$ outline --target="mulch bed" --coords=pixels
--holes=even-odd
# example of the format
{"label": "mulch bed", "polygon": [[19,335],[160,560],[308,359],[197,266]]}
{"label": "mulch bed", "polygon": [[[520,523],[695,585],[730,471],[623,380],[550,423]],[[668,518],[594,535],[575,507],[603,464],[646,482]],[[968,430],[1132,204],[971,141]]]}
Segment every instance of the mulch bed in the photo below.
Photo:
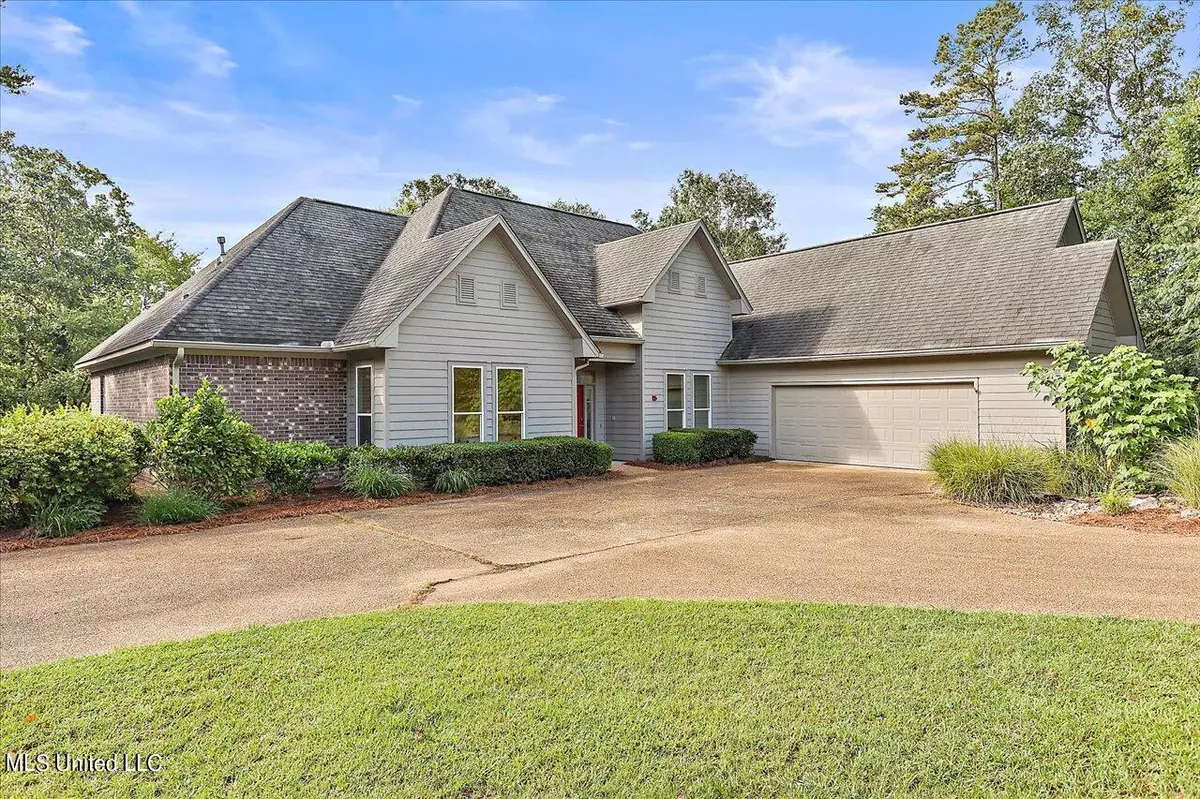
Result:
{"label": "mulch bed", "polygon": [[1071,517],[1069,523],[1084,526],[1095,526],[1114,527],[1142,533],[1171,534],[1190,536],[1200,536],[1200,518],[1184,518],[1175,510],[1167,508],[1160,508],[1132,512],[1119,516],[1114,516],[1102,513],[1089,513]]}
{"label": "mulch bed", "polygon": [[734,458],[728,458],[692,464],[667,464],[651,460],[627,461],[625,465],[661,471],[676,471],[702,469],[734,465],[768,462],[774,459],[764,456],[752,456],[744,459]]}
{"label": "mulch bed", "polygon": [[344,513],[427,503],[461,498],[551,489],[591,482],[622,479],[624,475],[612,471],[598,476],[568,478],[532,483],[479,487],[468,492],[450,495],[441,493],[421,492],[393,499],[370,499],[345,494],[336,486],[319,487],[311,496],[296,496],[236,502],[233,509],[201,522],[173,525],[136,525],[137,502],[127,502],[116,505],[106,515],[102,526],[67,537],[57,538],[35,538],[28,530],[0,531],[0,553],[22,550],[131,539],[190,532],[238,524],[267,521],[324,514]]}

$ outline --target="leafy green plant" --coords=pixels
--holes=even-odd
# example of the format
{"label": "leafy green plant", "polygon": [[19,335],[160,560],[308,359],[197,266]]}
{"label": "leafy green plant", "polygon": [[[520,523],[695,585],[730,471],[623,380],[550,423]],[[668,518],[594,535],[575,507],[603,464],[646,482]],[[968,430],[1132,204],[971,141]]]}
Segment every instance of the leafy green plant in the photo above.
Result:
{"label": "leafy green plant", "polygon": [[1193,508],[1200,508],[1200,438],[1192,437],[1169,442],[1164,448],[1157,462],[1158,472],[1171,493],[1181,498],[1185,504]]}
{"label": "leafy green plant", "polygon": [[1117,516],[1126,514],[1132,511],[1132,506],[1131,504],[1133,496],[1131,493],[1117,489],[1112,489],[1102,493],[1099,497],[1099,503],[1103,511],[1107,514]]}
{"label": "leafy green plant", "polygon": [[463,493],[474,489],[474,480],[470,472],[462,469],[450,469],[437,475],[433,487],[437,493]]}
{"label": "leafy green plant", "polygon": [[1076,342],[1050,350],[1054,360],[1050,367],[1028,363],[1021,372],[1030,379],[1029,388],[1066,414],[1072,440],[1095,448],[1104,456],[1107,468],[1112,469],[1114,484],[1127,489],[1147,485],[1149,474],[1144,467],[1147,460],[1165,441],[1184,433],[1195,420],[1197,398],[1192,377],[1167,374],[1161,362],[1131,346],[1120,346],[1105,354],[1092,356],[1082,343]]}
{"label": "leafy green plant", "polygon": [[144,457],[144,446],[134,423],[113,416],[95,415],[85,408],[58,408],[54,410],[20,406],[0,417],[0,523],[19,525],[28,520],[35,507],[69,507],[74,499],[90,498],[102,503],[129,496],[131,482],[141,468]]}
{"label": "leafy green plant", "polygon": [[410,473],[393,466],[382,464],[360,464],[348,465],[343,477],[343,488],[348,492],[362,497],[379,498],[393,498],[409,494],[416,490],[416,482]]}
{"label": "leafy green plant", "polygon": [[216,516],[223,510],[222,502],[182,489],[172,489],[164,492],[153,493],[145,497],[138,510],[137,519],[139,523],[149,525],[176,524],[200,521]]}
{"label": "leafy green plant", "polygon": [[313,492],[316,479],[323,473],[331,470],[338,461],[337,455],[332,448],[321,442],[304,443],[284,442],[266,443],[264,450],[265,465],[264,476],[273,494],[300,494],[307,495]]}
{"label": "leafy green plant", "polygon": [[607,444],[582,438],[565,437],[543,437],[506,442],[467,443],[383,448],[357,447],[348,455],[347,468],[355,464],[369,463],[399,466],[413,475],[421,485],[432,487],[439,474],[451,469],[462,469],[471,474],[477,485],[503,485],[602,474],[608,471],[612,462],[612,448]]}
{"label": "leafy green plant", "polygon": [[222,391],[205,380],[192,397],[182,394],[177,388],[157,403],[158,415],[145,426],[151,470],[157,480],[169,488],[181,488],[207,497],[218,498],[243,496],[249,493],[255,480],[263,474],[265,442],[237,413],[230,409]]}
{"label": "leafy green plant", "polygon": [[938,483],[947,495],[962,501],[981,503],[1017,503],[1034,501],[1042,497],[1053,486],[1055,465],[1046,451],[1036,446],[995,442],[979,443],[958,439],[952,439],[933,445],[927,457],[928,466],[935,474]]}
{"label": "leafy green plant", "polygon": [[1075,445],[1065,448],[1057,446],[1047,447],[1046,452],[1056,468],[1049,491],[1063,496],[1086,498],[1095,497],[1107,490],[1113,481],[1114,472],[1103,455],[1095,447],[1078,441]]}
{"label": "leafy green plant", "polygon": [[652,437],[652,449],[655,460],[670,464],[685,464],[705,462],[730,458],[747,458],[753,455],[757,436],[753,431],[739,428],[709,428],[676,430],[657,433]]}
{"label": "leafy green plant", "polygon": [[106,509],[105,504],[99,499],[89,496],[70,496],[59,494],[35,501],[30,510],[30,522],[36,534],[43,537],[65,537],[100,524]]}

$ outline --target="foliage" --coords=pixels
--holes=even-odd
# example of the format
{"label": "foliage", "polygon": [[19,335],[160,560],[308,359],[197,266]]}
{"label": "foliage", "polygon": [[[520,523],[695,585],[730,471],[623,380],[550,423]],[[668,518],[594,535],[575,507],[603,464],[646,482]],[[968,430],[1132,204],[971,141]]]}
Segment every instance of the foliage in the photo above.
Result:
{"label": "foliage", "polygon": [[317,477],[332,469],[338,460],[334,450],[322,442],[303,443],[285,442],[270,442],[265,445],[264,453],[265,461],[264,476],[273,494],[312,494]]}
{"label": "foliage", "polygon": [[1200,438],[1192,437],[1169,442],[1164,448],[1157,461],[1157,471],[1168,490],[1192,508],[1200,508]]}
{"label": "foliage", "polygon": [[1065,448],[1056,446],[1047,448],[1047,453],[1056,468],[1049,491],[1061,496],[1083,498],[1097,497],[1112,485],[1114,477],[1114,470],[1108,463],[1104,455],[1094,446],[1086,442],[1076,441],[1073,445]]}
{"label": "foliage", "polygon": [[106,509],[104,502],[92,496],[68,496],[61,494],[53,494],[47,498],[36,501],[30,508],[29,517],[30,526],[39,537],[54,538],[70,536],[80,531],[93,528],[100,524]]}
{"label": "foliage", "polygon": [[1011,66],[1029,57],[1030,48],[1020,29],[1026,15],[1012,0],[1000,0],[980,10],[971,21],[958,26],[955,36],[942,35],[933,62],[939,67],[931,82],[935,92],[910,91],[899,98],[907,115],[914,115],[923,125],[908,132],[909,145],[901,152],[901,161],[891,167],[895,179],[877,185],[876,192],[889,198],[904,197],[903,203],[878,205],[872,215],[878,230],[889,230],[1002,208],[1002,158],[1012,145],[1013,128],[1007,96],[1014,84]]}
{"label": "foliage", "polygon": [[1065,413],[1072,439],[1101,452],[1114,475],[1114,483],[1125,488],[1136,488],[1145,484],[1149,475],[1142,466],[1164,441],[1184,433],[1195,420],[1196,395],[1191,378],[1166,373],[1161,362],[1131,346],[1122,346],[1102,355],[1091,356],[1083,344],[1077,342],[1050,350],[1054,360],[1050,367],[1028,363],[1021,373],[1030,378],[1029,390],[1040,394],[1057,409]]}
{"label": "foliage", "polygon": [[343,473],[343,487],[345,491],[364,497],[389,499],[409,494],[416,490],[416,483],[412,475],[402,468],[390,464],[361,462],[350,464]]}
{"label": "foliage", "polygon": [[1036,446],[995,442],[980,443],[958,439],[951,439],[934,445],[927,456],[927,462],[942,489],[948,496],[962,501],[986,504],[995,503],[1024,503],[1040,499],[1054,484],[1054,462],[1045,450]]}
{"label": "foliage", "polygon": [[117,417],[93,415],[85,408],[60,408],[50,411],[35,407],[19,406],[0,418],[0,523],[20,523],[36,508],[73,508],[76,500],[94,500],[100,503],[129,496],[130,483],[141,468],[145,453],[141,439],[133,424]]}
{"label": "foliage", "polygon": [[519,198],[512,190],[491,177],[481,176],[472,177],[456,171],[445,175],[435,173],[426,178],[416,178],[405,183],[398,198],[389,210],[403,216],[408,216],[449,187],[462,188],[477,192],[515,200]]}
{"label": "foliage", "polygon": [[669,191],[670,204],[664,207],[656,219],[640,208],[632,214],[634,224],[642,230],[651,230],[702,219],[727,260],[733,261],[782,251],[786,245],[786,235],[772,233],[778,226],[775,216],[776,196],[758,187],[748,176],[729,169],[715,176],[686,168]]}
{"label": "foliage", "polygon": [[1098,499],[1102,510],[1109,515],[1117,516],[1126,514],[1132,511],[1132,501],[1133,495],[1129,492],[1114,488],[1100,494]]}
{"label": "foliage", "polygon": [[684,464],[705,462],[730,458],[747,458],[753,456],[757,435],[752,431],[739,428],[709,428],[672,430],[654,434],[652,438],[652,449],[655,460],[669,464]]}
{"label": "foliage", "polygon": [[[16,95],[24,93],[25,89],[34,82],[34,77],[19,65],[5,65],[0,65],[0,94],[6,92]],[[5,0],[0,0],[0,10],[3,7]]]}
{"label": "foliage", "polygon": [[433,486],[434,491],[441,493],[463,493],[472,490],[475,486],[471,473],[463,469],[449,469],[436,476]]}
{"label": "foliage", "polygon": [[187,280],[197,269],[200,259],[200,253],[181,250],[173,237],[160,232],[152,235],[141,230],[133,242],[132,251],[134,263],[133,278],[129,290],[131,295],[142,299],[147,303],[157,302],[167,293]]}
{"label": "foliage", "polygon": [[255,430],[229,407],[221,389],[205,380],[192,397],[182,394],[176,386],[168,396],[157,401],[158,415],[144,426],[149,448],[149,465],[156,479],[167,487],[188,490],[199,495],[216,499],[243,496],[249,493],[255,480],[262,475],[265,458],[265,443]]}
{"label": "foliage", "polygon": [[561,198],[555,200],[549,204],[549,208],[601,219],[608,219],[603,213],[586,202],[578,201],[568,201]]}
{"label": "foliage", "polygon": [[140,524],[151,525],[167,525],[203,521],[219,514],[223,509],[222,503],[217,500],[182,489],[172,489],[164,492],[158,492],[150,494],[144,498],[138,510],[137,519]]}
{"label": "foliage", "polygon": [[612,451],[610,445],[581,438],[564,436],[532,438],[508,442],[460,443],[388,448],[361,447],[354,450],[350,457],[350,463],[394,464],[410,472],[423,486],[434,487],[438,476],[451,469],[466,471],[477,485],[501,485],[603,474],[611,467]]}

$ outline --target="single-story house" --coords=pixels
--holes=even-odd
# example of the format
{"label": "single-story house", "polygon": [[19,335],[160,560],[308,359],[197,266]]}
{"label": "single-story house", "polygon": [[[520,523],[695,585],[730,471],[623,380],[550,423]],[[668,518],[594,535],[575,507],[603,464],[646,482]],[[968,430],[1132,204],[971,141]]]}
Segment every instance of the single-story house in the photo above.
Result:
{"label": "single-story house", "polygon": [[705,226],[697,221],[644,233],[629,225],[450,188],[409,216],[300,197],[82,358],[77,365],[91,374],[93,410],[145,421],[172,385],[190,393],[204,377],[225,387],[231,405],[269,439],[389,446],[574,434],[609,442],[619,460],[647,457],[654,432],[681,427],[738,426],[757,431],[759,451],[775,458],[916,468],[929,443],[946,437],[1063,442],[1064,416],[1028,390],[1019,370],[1030,360],[1045,362],[1048,347],[1079,339],[1098,352],[1142,341],[1119,246],[1113,240],[1086,243],[1077,204],[1067,199],[727,263]]}

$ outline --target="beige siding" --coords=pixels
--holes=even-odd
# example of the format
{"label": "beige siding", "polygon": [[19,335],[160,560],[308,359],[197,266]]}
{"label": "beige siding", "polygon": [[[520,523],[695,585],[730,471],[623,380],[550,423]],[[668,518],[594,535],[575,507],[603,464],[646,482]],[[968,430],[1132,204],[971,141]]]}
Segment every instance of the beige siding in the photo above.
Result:
{"label": "beige siding", "polygon": [[985,440],[1028,441],[1062,443],[1065,435],[1065,422],[1062,414],[1027,390],[1028,380],[1018,373],[1029,360],[1049,363],[1043,354],[866,360],[813,364],[743,365],[727,367],[725,371],[726,407],[734,409],[732,423],[755,431],[758,435],[758,453],[771,455],[772,409],[772,386],[820,382],[875,381],[926,379],[935,382],[966,379],[977,381],[979,392],[978,416],[980,437]]}
{"label": "beige siding", "polygon": [[604,440],[612,446],[616,460],[635,460],[643,457],[642,394],[641,360],[633,364],[605,364],[605,411],[607,415]]}
{"label": "beige siding", "polygon": [[[668,371],[685,373],[685,421],[690,426],[692,415],[692,374],[700,373],[710,374],[713,407],[712,426],[728,425],[727,406],[721,402],[726,390],[723,384],[726,375],[715,363],[732,337],[731,298],[704,250],[694,240],[685,247],[671,267],[680,271],[680,292],[670,292],[666,274],[656,288],[655,301],[643,306],[644,412],[642,452],[649,453],[653,433],[665,430],[665,382]],[[704,276],[706,283],[706,297],[696,297],[697,278]]]}
{"label": "beige siding", "polygon": [[[389,445],[435,443],[450,440],[450,370],[453,365],[484,367],[484,440],[495,440],[494,376],[496,367],[517,366],[525,368],[526,436],[569,435],[575,433],[573,336],[537,292],[534,285],[495,234],[490,235],[401,323],[392,348],[387,351],[387,433]],[[457,301],[457,279],[460,274],[475,278],[476,305],[461,305]],[[501,284],[509,280],[518,283],[519,308],[506,310],[500,305]]]}
{"label": "beige siding", "polygon": [[1110,306],[1107,291],[1101,293],[1100,299],[1089,334],[1088,347],[1092,353],[1106,353],[1120,344]]}

